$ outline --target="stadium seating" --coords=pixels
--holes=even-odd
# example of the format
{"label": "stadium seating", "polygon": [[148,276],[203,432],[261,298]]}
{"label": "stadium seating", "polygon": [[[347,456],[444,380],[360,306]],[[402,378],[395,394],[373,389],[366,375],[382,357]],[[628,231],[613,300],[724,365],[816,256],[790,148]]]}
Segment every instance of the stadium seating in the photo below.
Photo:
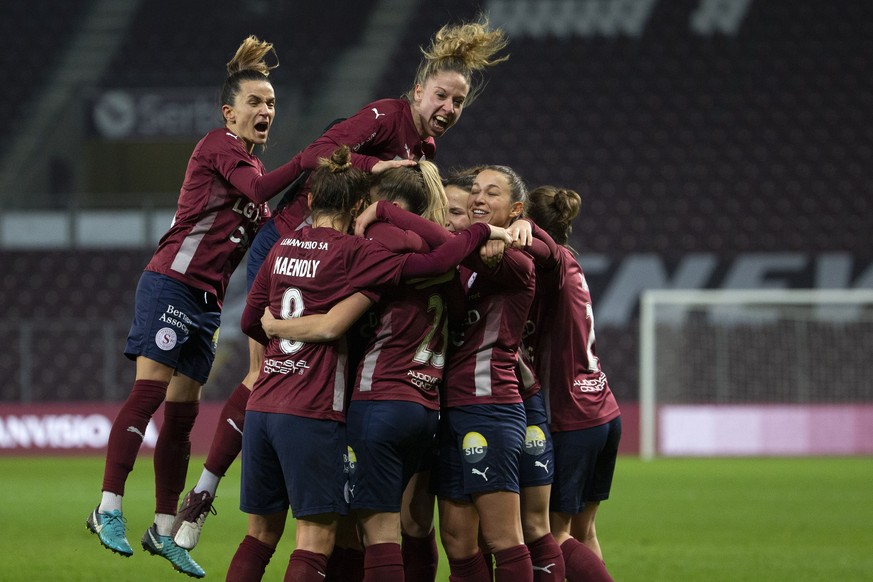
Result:
{"label": "stadium seating", "polygon": [[[520,172],[530,186],[557,184],[575,188],[583,197],[583,210],[574,227],[572,245],[584,254],[595,253],[618,259],[630,253],[655,253],[671,260],[691,252],[709,252],[728,257],[747,252],[820,251],[841,249],[870,258],[869,233],[873,231],[873,199],[868,194],[873,158],[873,94],[868,83],[873,64],[868,37],[873,10],[869,3],[775,0],[753,2],[736,34],[700,34],[690,28],[691,15],[701,3],[695,0],[657,1],[640,37],[590,35],[569,37],[514,35],[510,44],[511,60],[494,69],[483,94],[439,143],[437,161],[443,167],[488,163],[508,164]],[[381,94],[396,95],[408,87],[420,54],[415,50],[450,15],[469,19],[474,13],[469,3],[457,0],[438,13],[421,11],[381,84]],[[605,369],[620,398],[637,398],[637,340],[635,327],[600,327],[596,334]],[[602,288],[597,277],[589,276],[596,312]]]}
{"label": "stadium seating", "polygon": [[[695,31],[691,23],[701,0],[657,0],[639,36],[593,33],[572,36],[516,34],[510,38],[511,59],[488,74],[486,91],[439,143],[437,162],[444,168],[481,163],[509,164],[533,186],[551,183],[575,188],[583,196],[583,212],[574,227],[572,245],[584,255],[598,254],[616,262],[633,253],[653,253],[669,262],[700,251],[728,258],[751,252],[819,253],[840,250],[869,263],[873,217],[873,93],[870,82],[873,58],[868,37],[873,5],[863,0],[831,1],[753,0],[735,33]],[[276,75],[301,87],[307,100],[316,94],[329,58],[363,32],[359,24],[375,2],[344,3],[341,16],[316,4],[261,0],[239,4],[226,1],[145,2],[102,84],[106,87],[215,87],[222,72],[203,60],[204,47],[230,55],[240,41],[240,23],[277,44],[283,64]],[[86,0],[56,3],[34,0],[29,3],[12,3],[0,29],[10,36],[45,43],[45,49],[0,52],[13,90],[4,97],[18,113],[45,70]],[[477,3],[449,0],[438,3],[421,3],[372,98],[398,96],[410,87],[423,46],[438,27],[448,21],[474,17]],[[633,321],[623,325],[597,327],[598,350],[617,396],[630,401],[637,396],[637,331]],[[81,346],[94,344],[77,337],[70,346],[58,340],[40,374],[53,374],[51,387],[62,395],[96,389],[89,380],[102,363]],[[97,297],[85,296],[128,321],[135,279],[150,249],[131,254],[129,269],[106,261],[93,277],[118,277],[119,284],[97,285]],[[16,267],[16,277],[4,277],[1,300],[23,315],[49,316],[62,305],[43,306],[38,290],[51,288],[51,275]],[[17,9],[51,14],[57,31],[36,34],[18,26]],[[101,260],[102,253],[69,252],[45,259],[47,272]],[[72,311],[92,313],[73,290],[46,292]],[[610,272],[589,275],[596,315]],[[16,373],[8,364],[13,355],[1,353],[0,372]],[[31,293],[20,293],[8,280],[22,277]]]}
{"label": "stadium seating", "polygon": [[[4,274],[0,284],[0,302],[11,316],[2,318],[2,333],[9,348],[0,351],[0,375],[7,379],[0,390],[0,400],[62,400],[115,398],[125,395],[133,379],[133,366],[120,357],[132,313],[133,295],[137,280],[150,255],[147,251],[96,251],[73,250],[48,252],[34,251],[1,251],[0,256]],[[107,353],[120,356],[116,358],[106,358]]]}
{"label": "stadium seating", "polygon": [[342,11],[326,10],[318,3],[259,0],[241,3],[224,0],[193,0],[179,3],[166,0],[158,0],[143,3],[122,46],[102,83],[103,87],[220,87],[224,78],[222,69],[209,62],[204,62],[204,54],[226,54],[229,60],[245,35],[252,34],[275,44],[281,65],[275,73],[280,83],[296,85],[309,97],[315,92],[330,60],[338,54],[341,47],[355,42],[362,32],[360,25],[373,4],[373,0],[343,3]]}
{"label": "stadium seating", "polygon": [[[6,116],[4,135],[12,135],[27,122],[27,107],[42,88],[42,84],[61,58],[66,45],[90,0],[72,0],[61,2],[50,0],[33,0],[26,2],[14,2],[4,3],[3,16],[0,20],[0,37],[3,48],[0,52],[0,67],[7,90],[0,95],[0,105]],[[6,145],[7,140],[0,141],[0,154]]]}

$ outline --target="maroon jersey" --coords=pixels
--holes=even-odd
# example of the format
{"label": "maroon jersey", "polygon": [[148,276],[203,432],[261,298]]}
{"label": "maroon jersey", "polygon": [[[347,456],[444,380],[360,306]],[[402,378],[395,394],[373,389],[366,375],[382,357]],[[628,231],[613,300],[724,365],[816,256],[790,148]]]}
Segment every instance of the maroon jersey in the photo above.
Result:
{"label": "maroon jersey", "polygon": [[[255,337],[257,329],[249,329],[253,314],[257,317],[267,306],[275,317],[284,319],[326,312],[343,298],[372,286],[396,285],[402,277],[433,276],[445,272],[489,238],[489,228],[470,229],[428,255],[396,254],[377,242],[344,234],[332,229],[305,227],[290,237],[281,239],[270,251],[252,286],[243,316],[243,329]],[[248,403],[248,410],[289,414],[342,421],[344,417],[347,361],[344,341],[312,344],[272,338],[267,344],[263,368]]]}
{"label": "maroon jersey", "polygon": [[[535,372],[535,367],[532,361],[532,358],[528,350],[523,345],[518,354],[518,362],[516,372],[519,385],[519,390],[524,401],[540,392],[542,388],[541,383]],[[534,322],[526,321],[526,327]]]}
{"label": "maroon jersey", "polygon": [[[436,154],[435,142],[431,136],[423,141],[414,125],[410,105],[405,99],[383,99],[366,105],[354,115],[334,125],[299,154],[301,169],[312,170],[318,168],[318,158],[329,158],[339,145],[348,145],[352,152],[351,161],[355,167],[368,172],[381,160],[404,159],[418,160],[422,158],[432,160]],[[297,218],[300,208],[307,209],[306,195],[299,195],[276,216],[276,226],[283,235],[294,231],[299,225]],[[303,190],[308,192],[308,185]],[[291,207],[297,207],[297,212]]]}
{"label": "maroon jersey", "polygon": [[[529,314],[532,319],[528,319],[525,323],[522,335],[522,345],[519,351],[519,358],[517,372],[522,399],[526,400],[541,391],[542,385],[535,372],[534,357],[530,344],[537,325],[539,292],[539,275],[537,275],[537,290]],[[559,247],[545,230],[539,228],[531,219],[522,219],[528,221],[532,228],[533,239],[531,245],[525,248],[525,252],[529,254],[534,261],[536,272],[554,269],[558,265],[559,257]]]}
{"label": "maroon jersey", "polygon": [[[395,400],[415,402],[434,410],[439,410],[439,387],[442,380],[448,336],[446,303],[441,279],[401,285],[385,291],[378,306],[379,321],[358,369],[352,400]],[[417,234],[383,222],[376,222],[367,229],[367,237],[379,241],[393,251],[425,252],[429,248]]]}
{"label": "maroon jersey", "polygon": [[193,287],[212,293],[221,301],[224,296],[229,279],[244,256],[257,230],[270,214],[266,202],[258,203],[231,183],[230,176],[245,165],[259,176],[265,172],[262,162],[246,150],[244,144],[231,132],[223,128],[211,131],[196,146],[189,161],[172,225],[160,240],[158,247],[146,269],[175,278]]}
{"label": "maroon jersey", "polygon": [[556,268],[538,272],[537,293],[538,313],[535,336],[533,340],[535,367],[539,379],[547,392],[551,415],[550,428],[554,431],[578,430],[601,425],[619,416],[620,411],[595,352],[594,322],[590,292],[581,267],[571,252],[564,247],[559,247],[559,262]]}
{"label": "maroon jersey", "polygon": [[[282,239],[272,248],[257,276],[247,299],[247,304],[260,312],[268,306],[275,317],[282,319],[326,312],[344,298],[371,285],[397,284],[405,257],[391,253],[376,242],[343,234],[333,229],[305,227],[292,237]],[[249,399],[247,410],[292,414],[307,417],[343,421],[347,378],[345,341],[310,343],[273,339],[267,344],[263,368]]]}
{"label": "maroon jersey", "polygon": [[324,134],[303,150],[301,164],[304,169],[313,169],[317,167],[319,157],[329,158],[339,145],[348,145],[352,153],[352,164],[363,171],[370,172],[375,164],[381,160],[404,159],[433,159],[435,152],[434,140],[429,137],[423,141],[414,124],[410,104],[404,99],[384,99],[367,104],[351,117],[338,123],[327,130]]}
{"label": "maroon jersey", "polygon": [[467,291],[466,310],[461,330],[452,336],[453,349],[450,353],[445,381],[445,404],[450,407],[478,404],[497,404],[522,402],[516,374],[517,354],[521,344],[521,336],[535,292],[535,278],[533,261],[526,253],[515,249],[507,249],[497,267],[488,270],[476,256],[468,262],[474,270],[461,266],[461,277]]}

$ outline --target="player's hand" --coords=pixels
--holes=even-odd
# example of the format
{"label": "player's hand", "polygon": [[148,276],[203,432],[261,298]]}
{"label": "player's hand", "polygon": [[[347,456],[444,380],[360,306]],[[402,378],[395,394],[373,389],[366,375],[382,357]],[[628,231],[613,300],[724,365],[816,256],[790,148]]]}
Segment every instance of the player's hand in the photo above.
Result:
{"label": "player's hand", "polygon": [[506,247],[506,242],[503,240],[488,240],[480,249],[480,258],[487,267],[494,268],[501,260]]}
{"label": "player's hand", "polygon": [[355,218],[354,229],[355,235],[363,237],[368,226],[377,221],[377,202],[374,202],[366,208]]}
{"label": "player's hand", "polygon": [[489,238],[491,240],[501,241],[508,245],[514,242],[514,238],[510,234],[509,230],[498,226],[491,225],[489,224],[490,233]]}
{"label": "player's hand", "polygon": [[400,167],[404,167],[417,165],[416,160],[381,160],[375,164],[371,170],[371,173],[375,175],[383,172],[389,169]]}
{"label": "player's hand", "polygon": [[519,219],[514,222],[506,229],[512,239],[510,242],[513,247],[518,248],[529,246],[532,244],[532,229],[531,225],[527,220]]}
{"label": "player's hand", "polygon": [[277,320],[273,317],[271,312],[270,312],[269,308],[265,308],[264,313],[261,318],[262,327],[267,337],[271,339],[275,337],[275,331],[274,325]]}

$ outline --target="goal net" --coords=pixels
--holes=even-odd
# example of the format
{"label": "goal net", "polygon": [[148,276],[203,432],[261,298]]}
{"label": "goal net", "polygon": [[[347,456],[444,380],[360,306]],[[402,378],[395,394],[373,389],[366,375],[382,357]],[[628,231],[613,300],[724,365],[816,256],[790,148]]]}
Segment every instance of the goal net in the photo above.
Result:
{"label": "goal net", "polygon": [[643,293],[640,316],[640,425],[642,457],[668,456],[873,455],[873,289],[839,290],[766,290],[659,290]]}

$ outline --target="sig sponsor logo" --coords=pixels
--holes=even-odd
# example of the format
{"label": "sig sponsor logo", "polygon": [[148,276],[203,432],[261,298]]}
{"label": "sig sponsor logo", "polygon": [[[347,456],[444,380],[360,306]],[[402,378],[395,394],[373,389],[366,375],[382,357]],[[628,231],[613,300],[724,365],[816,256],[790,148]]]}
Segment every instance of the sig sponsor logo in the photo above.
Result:
{"label": "sig sponsor logo", "polygon": [[346,476],[346,480],[344,484],[343,494],[346,502],[349,503],[354,499],[356,486],[350,481],[355,472],[357,463],[356,455],[351,446],[347,446],[347,452],[343,454],[343,458],[344,472]]}
{"label": "sig sponsor logo", "polygon": [[357,460],[355,452],[351,446],[347,446],[347,452],[343,456],[345,472],[350,475],[354,473],[356,469]]}
{"label": "sig sponsor logo", "polygon": [[469,432],[464,437],[462,444],[464,460],[469,463],[476,463],[480,461],[486,456],[488,447],[487,442],[483,435],[477,432]]}
{"label": "sig sponsor logo", "polygon": [[[111,419],[102,414],[25,414],[0,416],[0,449],[100,449],[106,446],[112,425]],[[143,439],[143,444],[152,448],[156,445],[158,431],[154,425],[150,422]]]}
{"label": "sig sponsor logo", "polygon": [[527,454],[535,456],[541,455],[545,451],[546,443],[546,437],[542,429],[535,425],[527,427],[525,436],[524,451]]}

